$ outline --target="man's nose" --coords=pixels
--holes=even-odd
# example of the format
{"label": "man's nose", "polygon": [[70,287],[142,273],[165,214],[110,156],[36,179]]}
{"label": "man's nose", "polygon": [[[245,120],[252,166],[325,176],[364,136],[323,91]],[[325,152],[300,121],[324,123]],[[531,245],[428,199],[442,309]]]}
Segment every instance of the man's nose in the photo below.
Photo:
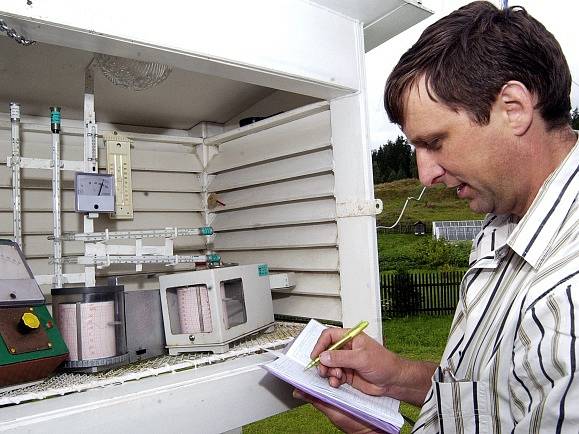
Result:
{"label": "man's nose", "polygon": [[417,166],[419,174],[419,179],[424,186],[429,187],[442,181],[441,177],[445,172],[443,168],[427,149],[416,148],[416,152]]}

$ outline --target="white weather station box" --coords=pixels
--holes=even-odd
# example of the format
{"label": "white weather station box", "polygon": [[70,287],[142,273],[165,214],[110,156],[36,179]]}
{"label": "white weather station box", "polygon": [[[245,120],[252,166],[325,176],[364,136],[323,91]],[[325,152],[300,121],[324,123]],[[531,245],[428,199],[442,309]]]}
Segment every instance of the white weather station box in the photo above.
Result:
{"label": "white weather station box", "polygon": [[[45,296],[75,290],[71,297],[59,299],[71,313],[70,341],[82,347],[85,337],[102,334],[111,345],[107,360],[127,353],[142,360],[103,373],[55,376],[15,391],[0,390],[0,432],[12,432],[227,432],[301,404],[292,397],[292,388],[260,368],[272,358],[263,349],[280,349],[296,336],[310,317],[349,327],[363,319],[370,321],[366,333],[381,341],[382,329],[374,194],[368,137],[365,53],[431,14],[414,0],[305,0],[183,2],[168,0],[152,9],[134,1],[0,1],[0,160],[0,238],[14,238]],[[107,313],[96,323],[80,317],[86,311]],[[101,288],[122,287],[124,292],[117,299]],[[126,348],[116,348],[117,337],[126,336]]]}

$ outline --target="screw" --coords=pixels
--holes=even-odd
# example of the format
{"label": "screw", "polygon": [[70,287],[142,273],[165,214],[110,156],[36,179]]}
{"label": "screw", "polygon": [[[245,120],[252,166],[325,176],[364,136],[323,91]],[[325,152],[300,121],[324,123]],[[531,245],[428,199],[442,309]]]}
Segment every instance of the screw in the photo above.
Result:
{"label": "screw", "polygon": [[48,345],[49,348],[52,348],[52,343],[49,342]]}
{"label": "screw", "polygon": [[195,339],[195,336],[193,335],[189,335],[189,339],[192,343]]}
{"label": "screw", "polygon": [[10,348],[10,352],[14,354],[16,351],[16,349],[14,348]]}

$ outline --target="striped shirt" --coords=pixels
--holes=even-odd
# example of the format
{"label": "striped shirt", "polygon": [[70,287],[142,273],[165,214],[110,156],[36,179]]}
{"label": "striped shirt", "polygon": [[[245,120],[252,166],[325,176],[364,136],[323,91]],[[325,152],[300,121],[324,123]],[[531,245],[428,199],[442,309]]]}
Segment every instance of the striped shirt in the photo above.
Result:
{"label": "striped shirt", "polygon": [[545,182],[527,213],[519,222],[512,216],[488,215],[483,224],[483,229],[474,241],[470,259],[471,265],[462,282],[460,297],[442,360],[433,377],[432,383],[413,433],[579,433],[579,384],[577,336],[579,332],[579,185],[579,141],[559,167]]}

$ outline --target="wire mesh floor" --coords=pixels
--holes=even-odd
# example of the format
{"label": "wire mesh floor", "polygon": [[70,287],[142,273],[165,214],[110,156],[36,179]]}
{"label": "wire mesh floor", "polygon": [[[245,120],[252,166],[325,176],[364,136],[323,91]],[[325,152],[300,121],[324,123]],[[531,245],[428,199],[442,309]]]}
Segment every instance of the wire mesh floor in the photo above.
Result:
{"label": "wire mesh floor", "polygon": [[281,322],[276,322],[273,331],[258,334],[235,344],[228,352],[220,354],[198,353],[188,353],[171,356],[167,355],[154,358],[112,369],[108,371],[94,374],[76,373],[60,373],[35,383],[21,387],[0,389],[0,407],[36,400],[68,394],[110,385],[123,383],[157,375],[195,368],[253,354],[260,353],[268,349],[277,349],[286,345],[304,328],[305,324]]}

